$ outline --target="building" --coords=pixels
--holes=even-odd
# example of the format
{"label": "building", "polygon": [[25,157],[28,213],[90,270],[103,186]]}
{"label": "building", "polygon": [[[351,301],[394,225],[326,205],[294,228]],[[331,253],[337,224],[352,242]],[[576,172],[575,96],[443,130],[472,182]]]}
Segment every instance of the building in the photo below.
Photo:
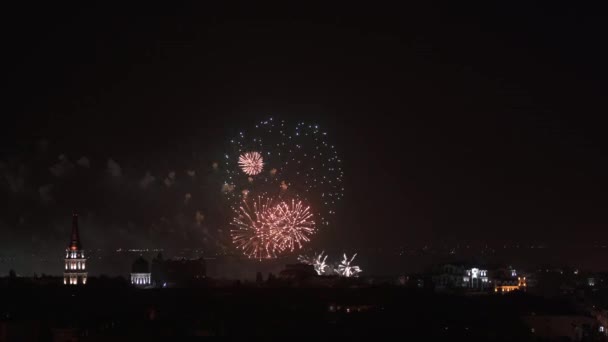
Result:
{"label": "building", "polygon": [[465,269],[465,274],[463,277],[463,287],[473,288],[478,289],[484,289],[489,287],[488,271],[484,269],[475,268]]}
{"label": "building", "polygon": [[71,237],[70,244],[66,250],[64,274],[64,285],[85,285],[87,281],[87,277],[86,260],[79,235],[78,218],[77,214],[73,214]]}
{"label": "building", "polygon": [[518,278],[502,279],[494,279],[494,291],[497,293],[506,293],[521,290],[525,290],[527,286],[526,281],[526,277],[516,277]]}
{"label": "building", "polygon": [[317,276],[316,272],[313,265],[303,264],[287,264],[284,269],[279,273],[279,277],[283,279],[301,280]]}
{"label": "building", "polygon": [[136,259],[132,266],[131,279],[131,284],[140,287],[145,287],[151,285],[151,275],[150,268],[148,262],[141,256],[137,259]]}
{"label": "building", "polygon": [[179,259],[171,259],[165,260],[160,252],[157,257],[153,258],[151,268],[151,283],[156,287],[182,287],[204,283],[206,279],[206,263],[203,258],[193,259],[187,259],[183,258]]}
{"label": "building", "polygon": [[481,269],[477,267],[470,267],[460,264],[444,264],[439,269],[435,276],[433,277],[433,281],[437,289],[452,289],[463,288],[477,290],[483,290],[489,288],[491,283],[488,276],[488,271],[485,269]]}
{"label": "building", "polygon": [[184,258],[165,261],[166,283],[170,286],[184,286],[188,284],[194,284],[206,280],[206,263],[203,258],[195,259],[187,259]]}
{"label": "building", "polygon": [[463,279],[465,272],[465,266],[460,264],[443,264],[435,271],[435,275],[433,277],[433,282],[436,288],[440,290],[445,289],[451,289],[460,288],[464,286]]}

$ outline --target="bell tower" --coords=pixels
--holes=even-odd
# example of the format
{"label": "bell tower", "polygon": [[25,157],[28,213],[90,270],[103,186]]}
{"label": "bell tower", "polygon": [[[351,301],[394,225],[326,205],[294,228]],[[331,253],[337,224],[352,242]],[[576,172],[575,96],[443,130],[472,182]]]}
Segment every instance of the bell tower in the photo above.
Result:
{"label": "bell tower", "polygon": [[87,280],[86,261],[80,240],[78,224],[78,214],[73,214],[71,237],[70,244],[66,250],[64,274],[64,285],[85,285]]}

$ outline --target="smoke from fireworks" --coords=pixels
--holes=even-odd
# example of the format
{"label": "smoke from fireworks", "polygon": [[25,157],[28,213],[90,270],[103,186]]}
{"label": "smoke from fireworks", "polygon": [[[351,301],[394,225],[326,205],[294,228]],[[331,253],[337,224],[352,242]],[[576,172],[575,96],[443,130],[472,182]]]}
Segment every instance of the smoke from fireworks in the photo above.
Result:
{"label": "smoke from fireworks", "polygon": [[356,252],[350,260],[349,260],[346,255],[346,254],[343,255],[343,259],[341,263],[338,267],[338,269],[333,270],[338,274],[343,277],[358,277],[358,274],[362,272],[362,271],[359,266],[357,266],[351,265],[357,255]]}
{"label": "smoke from fireworks", "polygon": [[239,157],[238,163],[244,173],[251,176],[259,174],[262,170],[264,165],[262,155],[258,152],[246,152]]}
{"label": "smoke from fireworks", "polygon": [[325,273],[326,269],[328,266],[325,262],[327,258],[327,255],[323,255],[324,251],[319,254],[315,256],[311,257],[306,257],[308,256],[300,255],[297,260],[301,263],[314,266],[314,268],[318,275],[322,275]]}

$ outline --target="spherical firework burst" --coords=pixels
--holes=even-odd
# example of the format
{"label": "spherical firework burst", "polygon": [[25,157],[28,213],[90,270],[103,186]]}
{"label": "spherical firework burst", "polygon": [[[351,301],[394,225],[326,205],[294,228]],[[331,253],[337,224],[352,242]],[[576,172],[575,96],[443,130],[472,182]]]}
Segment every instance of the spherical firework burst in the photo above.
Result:
{"label": "spherical firework burst", "polygon": [[[329,220],[335,213],[335,207],[343,199],[343,175],[342,162],[334,145],[330,143],[327,134],[317,124],[299,123],[291,124],[283,120],[275,120],[271,118],[258,123],[249,131],[240,132],[237,137],[231,140],[231,152],[225,155],[226,177],[225,183],[235,186],[237,191],[226,194],[233,205],[240,203],[241,189],[247,189],[254,193],[286,200],[296,199],[303,200],[312,207],[318,224],[322,226],[329,225]],[[240,164],[241,157],[248,153],[256,153],[250,151],[257,151],[263,159],[263,165],[251,183],[248,179],[249,174]]]}
{"label": "spherical firework burst", "polygon": [[[299,123],[291,125],[286,122],[270,119],[261,122],[248,132],[242,132],[231,142],[232,152],[225,155],[226,173],[225,188],[224,192],[236,214],[237,218],[243,216],[240,202],[254,196],[262,196],[271,200],[261,217],[263,222],[256,218],[255,229],[246,230],[248,233],[257,232],[250,239],[262,241],[263,251],[252,251],[249,247],[245,247],[243,234],[238,231],[232,235],[236,246],[242,248],[247,256],[273,257],[281,253],[291,252],[302,247],[316,230],[315,223],[328,226],[330,217],[335,214],[335,207],[343,197],[342,177],[343,173],[340,159],[334,146],[328,142],[326,133],[321,130],[318,125]],[[317,222],[313,221],[313,212]],[[261,245],[256,241],[255,246]]]}
{"label": "spherical firework burst", "polygon": [[292,200],[290,204],[283,202],[278,203],[273,209],[271,215],[271,235],[273,240],[281,251],[285,250],[292,251],[297,248],[301,248],[303,243],[310,241],[309,236],[315,233],[315,224],[313,220],[313,215],[310,211],[310,207],[306,206],[300,201]]}
{"label": "spherical firework burst", "polygon": [[243,199],[240,205],[236,211],[236,215],[233,219],[232,224],[235,228],[231,232],[233,242],[247,257],[260,259],[265,258],[272,258],[276,256],[275,252],[277,249],[270,235],[272,222],[271,219],[274,208],[271,204],[271,200],[263,197],[259,197],[251,203],[247,199]]}
{"label": "spherical firework burst", "polygon": [[246,256],[259,259],[276,257],[280,253],[286,251],[292,251],[297,248],[301,248],[303,243],[309,241],[309,236],[315,232],[313,216],[308,207],[299,202],[293,201],[289,204],[283,201],[273,204],[271,199],[259,197],[251,205],[245,197],[236,211],[232,223],[236,228],[231,231],[234,244],[243,251]]}
{"label": "spherical firework burst", "polygon": [[247,152],[240,155],[238,163],[244,173],[248,175],[253,176],[258,174],[262,171],[264,164],[262,155],[258,152]]}

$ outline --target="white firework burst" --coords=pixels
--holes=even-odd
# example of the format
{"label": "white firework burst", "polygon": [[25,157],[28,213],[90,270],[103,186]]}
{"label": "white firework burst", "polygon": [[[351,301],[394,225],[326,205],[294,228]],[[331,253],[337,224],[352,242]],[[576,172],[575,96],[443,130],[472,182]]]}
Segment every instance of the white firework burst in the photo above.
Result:
{"label": "white firework burst", "polygon": [[356,252],[350,260],[349,260],[345,253],[343,256],[343,260],[339,266],[338,265],[338,269],[334,269],[334,271],[338,274],[343,277],[358,277],[358,274],[362,272],[362,271],[359,266],[357,266],[351,265],[357,255]]}
{"label": "white firework burst", "polygon": [[325,273],[326,269],[328,266],[325,262],[327,258],[327,255],[324,255],[324,251],[319,254],[315,256],[310,257],[302,255],[298,256],[298,261],[304,264],[311,265],[313,265],[315,270],[316,271],[318,275],[323,275]]}
{"label": "white firework burst", "polygon": [[262,155],[258,152],[247,152],[241,155],[240,155],[238,163],[244,173],[248,175],[253,176],[258,174],[263,170],[264,163]]}

